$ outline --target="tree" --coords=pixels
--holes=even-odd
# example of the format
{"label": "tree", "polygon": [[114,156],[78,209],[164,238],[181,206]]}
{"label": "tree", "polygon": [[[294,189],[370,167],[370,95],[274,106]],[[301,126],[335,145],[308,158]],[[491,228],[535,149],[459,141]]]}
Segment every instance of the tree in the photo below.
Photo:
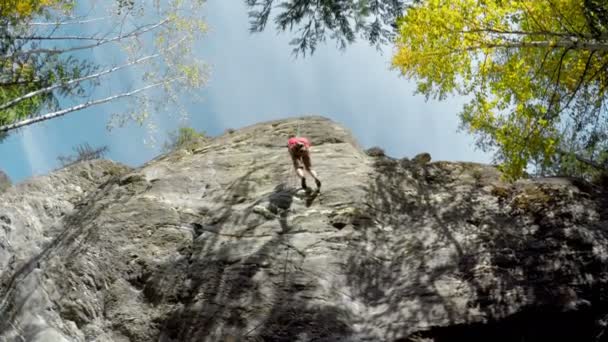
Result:
{"label": "tree", "polygon": [[198,142],[206,137],[205,132],[197,132],[194,128],[188,127],[180,127],[178,130],[170,132],[168,140],[163,147],[165,151],[173,151],[177,149],[184,148],[190,148]]}
{"label": "tree", "polygon": [[507,178],[514,179],[521,178],[530,162],[536,162],[542,170],[559,170],[560,161],[569,156],[569,162],[582,163],[595,170],[606,169],[608,135],[606,102],[608,78],[608,4],[603,0],[427,0],[411,7],[398,23],[399,31],[393,65],[404,77],[417,80],[417,93],[442,100],[453,93],[471,98],[460,113],[462,128],[476,135],[479,147],[493,152]]}
{"label": "tree", "polygon": [[81,161],[92,160],[102,158],[110,149],[105,145],[101,147],[95,148],[91,147],[88,143],[83,143],[73,148],[75,154],[67,156],[58,156],[57,158],[63,168]]}
{"label": "tree", "polygon": [[[78,15],[76,3],[71,0],[27,0],[16,6],[0,19],[0,133],[4,133],[32,124],[113,101],[126,100],[124,112],[115,113],[109,127],[121,126],[130,121],[143,124],[151,113],[166,110],[171,106],[184,115],[185,111],[180,105],[180,97],[204,84],[206,66],[191,53],[192,46],[207,28],[199,18],[204,0],[189,1],[173,0],[154,1],[153,8],[145,7],[146,3],[127,0],[114,1],[107,9],[107,16],[95,18],[85,15]],[[95,59],[93,54],[100,50],[116,52],[112,60],[102,61]],[[116,82],[128,74],[141,76],[132,82]],[[91,26],[95,26],[92,34],[73,34]]]}
{"label": "tree", "polygon": [[401,15],[407,4],[418,2],[417,0],[408,1],[402,0],[327,0],[323,1],[311,0],[245,0],[247,5],[251,9],[249,13],[251,26],[251,32],[260,32],[264,30],[275,4],[284,10],[275,17],[276,28],[281,31],[292,30],[296,27],[300,35],[289,43],[294,46],[293,52],[296,56],[300,54],[313,54],[319,42],[324,42],[327,36],[336,41],[337,45],[341,49],[354,42],[358,33],[366,40],[377,48],[393,39],[396,19]]}
{"label": "tree", "polygon": [[[0,56],[0,98],[0,104],[6,103],[25,94],[32,92],[41,87],[46,87],[64,77],[70,77],[78,74],[79,70],[88,68],[72,58],[61,60],[55,55],[29,55],[22,52],[27,42],[15,38],[17,31],[22,29],[19,24],[35,14],[42,14],[47,9],[52,8],[57,10],[68,9],[70,4],[57,1],[13,1],[5,0],[0,8]],[[40,93],[0,110],[0,126],[3,126],[37,111],[43,105],[52,103],[54,99],[51,93]],[[69,91],[68,86],[60,90],[64,93]],[[13,58],[6,57],[15,55]]]}

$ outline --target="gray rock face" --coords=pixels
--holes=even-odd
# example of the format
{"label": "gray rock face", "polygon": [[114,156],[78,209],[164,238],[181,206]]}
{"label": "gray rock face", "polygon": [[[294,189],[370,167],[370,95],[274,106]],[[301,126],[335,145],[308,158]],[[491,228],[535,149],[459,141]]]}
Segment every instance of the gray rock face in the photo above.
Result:
{"label": "gray rock face", "polygon": [[[505,185],[494,168],[480,164],[439,162],[418,163],[365,154],[345,128],[320,116],[260,123],[213,139],[194,149],[175,151],[134,170],[108,161],[85,162],[13,187],[0,197],[0,341],[407,341],[459,341],[477,337],[497,341],[566,339],[584,341],[602,338],[608,312],[605,290],[608,279],[608,214],[606,196],[594,187],[565,179],[528,180]],[[324,183],[320,193],[302,193],[285,147],[288,134],[296,128],[313,142],[312,163]]]}

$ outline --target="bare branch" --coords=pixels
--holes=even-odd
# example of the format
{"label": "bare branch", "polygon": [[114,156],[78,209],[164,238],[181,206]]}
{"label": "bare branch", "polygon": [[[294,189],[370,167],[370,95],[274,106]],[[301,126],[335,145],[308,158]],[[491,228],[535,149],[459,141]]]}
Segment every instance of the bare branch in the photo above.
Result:
{"label": "bare branch", "polygon": [[0,126],[0,132],[5,132],[36,123],[44,121],[68,114],[68,113],[84,109],[93,106],[109,102],[120,98],[132,96],[143,91],[182,79],[186,77],[178,77],[163,81],[151,84],[141,88],[136,89],[132,91],[118,94],[101,99],[89,101],[75,106],[57,111],[34,117],[10,124],[2,126]]}

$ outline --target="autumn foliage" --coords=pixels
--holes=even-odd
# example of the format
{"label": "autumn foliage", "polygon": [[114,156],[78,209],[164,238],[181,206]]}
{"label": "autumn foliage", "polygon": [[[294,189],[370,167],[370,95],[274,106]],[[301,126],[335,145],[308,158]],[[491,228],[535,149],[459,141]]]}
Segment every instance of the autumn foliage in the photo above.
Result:
{"label": "autumn foliage", "polygon": [[416,80],[418,92],[429,97],[443,99],[452,94],[467,96],[470,100],[460,112],[463,127],[478,137],[479,146],[495,150],[502,169],[509,178],[520,178],[531,161],[539,161],[543,168],[551,167],[556,157],[568,152],[584,154],[584,158],[597,160],[608,147],[605,104],[608,84],[608,20],[603,14],[608,13],[608,4],[592,0],[426,0],[409,9],[399,21],[399,37],[396,42],[397,49],[393,59],[393,66],[405,76]]}

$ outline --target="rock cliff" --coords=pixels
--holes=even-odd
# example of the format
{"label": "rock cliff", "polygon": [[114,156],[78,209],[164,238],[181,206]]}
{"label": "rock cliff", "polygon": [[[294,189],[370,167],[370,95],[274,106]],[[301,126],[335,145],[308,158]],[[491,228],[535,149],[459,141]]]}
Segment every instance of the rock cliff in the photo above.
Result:
{"label": "rock cliff", "polygon": [[[554,178],[503,183],[494,167],[472,163],[432,162],[427,154],[411,160],[390,158],[376,149],[367,154],[343,126],[322,117],[313,116],[259,123],[162,156],[135,170],[106,160],[83,162],[11,187],[0,196],[0,341],[54,342],[59,341],[135,342],[160,341],[453,341],[477,339],[497,341],[606,340],[604,330],[608,321],[608,199],[602,190],[577,180]],[[312,163],[324,183],[320,193],[305,194],[299,186],[285,147],[288,133],[298,130],[313,141]]]}

